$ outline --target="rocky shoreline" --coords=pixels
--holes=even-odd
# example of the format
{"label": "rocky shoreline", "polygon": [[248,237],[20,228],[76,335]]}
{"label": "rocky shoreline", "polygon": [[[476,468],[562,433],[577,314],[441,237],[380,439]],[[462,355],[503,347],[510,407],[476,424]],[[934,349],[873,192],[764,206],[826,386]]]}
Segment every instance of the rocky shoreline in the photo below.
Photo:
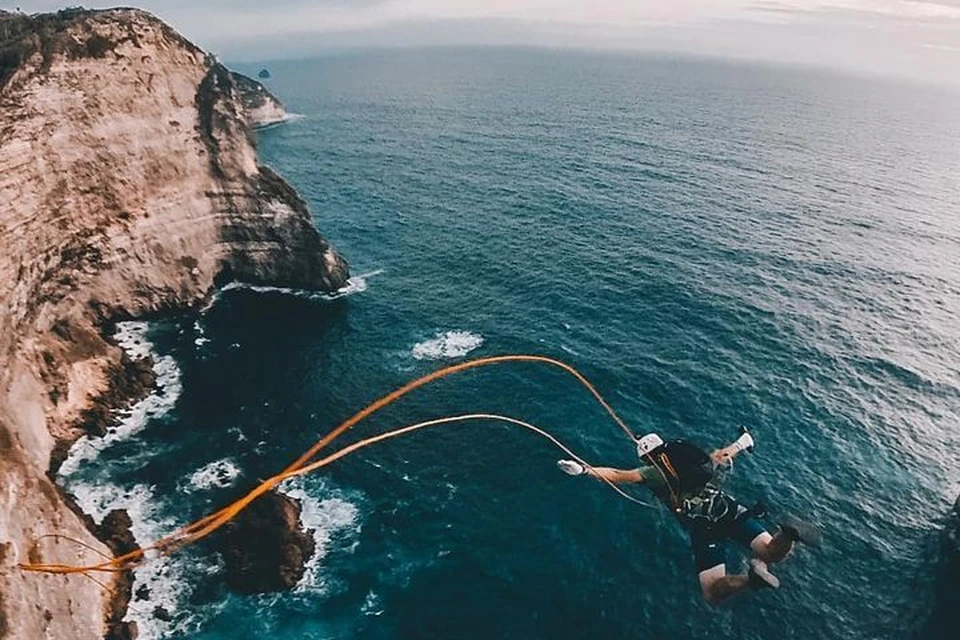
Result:
{"label": "rocky shoreline", "polygon": [[[134,546],[127,514],[115,511],[97,525],[51,482],[71,445],[81,435],[103,433],[118,409],[150,392],[154,384],[149,361],[135,361],[104,337],[115,320],[147,317],[199,307],[218,286],[232,282],[334,291],[346,284],[349,266],[317,231],[303,199],[275,173],[257,163],[252,130],[266,114],[275,117],[283,105],[236,76],[149,13],[131,9],[96,11],[77,9],[36,16],[0,12],[0,230],[6,242],[0,257],[0,380],[0,481],[8,492],[0,501],[0,638],[134,638],[137,630],[123,621],[132,585],[129,574],[116,577],[113,599],[85,577],[32,574],[17,568],[23,562],[94,563],[101,553],[120,553]],[[44,535],[53,532],[81,541],[84,548]]]}

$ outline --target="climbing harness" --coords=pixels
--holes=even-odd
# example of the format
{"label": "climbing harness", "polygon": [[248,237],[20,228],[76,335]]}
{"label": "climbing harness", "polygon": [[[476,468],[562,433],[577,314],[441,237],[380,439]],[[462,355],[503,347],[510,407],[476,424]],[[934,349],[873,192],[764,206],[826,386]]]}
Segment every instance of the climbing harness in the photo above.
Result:
{"label": "climbing harness", "polygon": [[708,484],[698,492],[685,497],[682,501],[682,518],[695,525],[701,524],[710,525],[715,525],[726,519],[730,514],[730,500],[721,490],[712,484]]}
{"label": "climbing harness", "polygon": [[669,495],[669,505],[678,516],[684,510],[684,497],[697,492],[714,479],[715,471],[713,462],[708,454],[697,447],[684,441],[676,441],[664,442],[659,435],[651,433],[636,440],[638,454],[641,460],[659,472]]}

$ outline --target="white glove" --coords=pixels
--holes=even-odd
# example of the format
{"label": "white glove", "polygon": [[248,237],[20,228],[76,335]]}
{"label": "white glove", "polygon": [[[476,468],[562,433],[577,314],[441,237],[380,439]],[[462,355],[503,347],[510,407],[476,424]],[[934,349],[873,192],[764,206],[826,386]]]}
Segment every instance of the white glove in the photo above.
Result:
{"label": "white glove", "polygon": [[585,474],[587,471],[585,467],[580,463],[572,460],[559,460],[556,465],[565,473],[572,476],[577,476]]}
{"label": "white glove", "polygon": [[744,429],[740,436],[733,444],[737,452],[753,449],[755,443],[750,433]]}

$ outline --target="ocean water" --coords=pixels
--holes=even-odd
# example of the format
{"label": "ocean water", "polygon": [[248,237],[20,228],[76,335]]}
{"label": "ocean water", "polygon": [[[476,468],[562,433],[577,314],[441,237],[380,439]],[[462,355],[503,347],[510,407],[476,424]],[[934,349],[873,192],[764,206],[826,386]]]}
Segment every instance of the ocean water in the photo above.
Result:
{"label": "ocean water", "polygon": [[[773,512],[804,514],[824,527],[824,550],[801,549],[781,567],[782,590],[744,595],[715,610],[701,603],[686,536],[665,510],[638,508],[597,483],[562,475],[550,444],[510,426],[485,424],[452,425],[383,443],[285,487],[304,502],[304,519],[315,532],[319,551],[303,582],[291,593],[238,598],[225,592],[216,577],[219,559],[202,545],[139,569],[131,611],[143,638],[239,639],[244,638],[903,638],[936,636],[928,620],[937,602],[937,538],[943,516],[960,490],[960,95],[936,88],[802,70],[684,59],[518,50],[431,50],[334,56],[312,61],[271,63],[268,85],[301,118],[259,133],[260,157],[287,178],[309,202],[319,227],[352,262],[356,293],[331,302],[271,291],[229,290],[204,314],[120,327],[126,345],[155,353],[164,386],[103,443],[81,444],[61,479],[91,513],[127,506],[142,543],[200,516],[288,464],[323,434],[374,399],[417,376],[466,358],[515,352],[556,356],[582,369],[634,429],[720,446],[744,424],[756,434],[757,451],[739,460],[726,487],[747,503],[762,497]],[[500,412],[543,426],[593,463],[630,466],[636,462],[630,443],[572,378],[540,365],[514,364],[461,374],[422,389],[357,427],[343,442],[432,417],[476,411]]]}

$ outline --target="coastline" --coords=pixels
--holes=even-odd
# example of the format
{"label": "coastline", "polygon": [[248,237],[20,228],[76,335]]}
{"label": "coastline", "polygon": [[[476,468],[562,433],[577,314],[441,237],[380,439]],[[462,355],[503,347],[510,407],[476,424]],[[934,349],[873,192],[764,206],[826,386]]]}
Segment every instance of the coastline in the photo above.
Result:
{"label": "coastline", "polygon": [[[100,516],[98,524],[92,510],[81,505],[80,500],[65,487],[61,473],[66,462],[74,469],[90,457],[76,455],[75,447],[82,439],[94,443],[93,448],[107,446],[107,435],[113,433],[124,420],[123,412],[132,413],[134,408],[151,397],[163,375],[151,353],[138,354],[138,350],[117,336],[117,332],[104,332],[103,337],[122,350],[120,365],[107,373],[110,383],[106,392],[91,399],[90,405],[74,432],[75,436],[57,439],[50,460],[48,475],[64,503],[83,523],[91,534],[118,556],[140,545],[132,530],[132,523],[126,509],[114,510]],[[133,595],[134,575],[133,569],[118,573],[105,608],[106,640],[122,640],[139,637],[137,622],[124,622]]]}
{"label": "coastline", "polygon": [[[144,512],[152,497],[148,495],[125,496],[116,492],[117,488],[107,485],[89,486],[72,484],[70,480],[84,465],[93,462],[99,453],[106,448],[135,436],[153,418],[161,417],[172,409],[181,392],[180,371],[172,357],[157,353],[147,335],[150,325],[148,320],[125,320],[115,324],[104,336],[123,351],[125,359],[139,369],[149,367],[152,374],[152,385],[140,387],[137,393],[121,397],[116,395],[102,396],[95,400],[99,408],[109,411],[109,419],[102,433],[82,434],[71,443],[59,468],[51,471],[51,477],[67,504],[81,517],[91,534],[108,546],[118,555],[151,541],[157,535],[146,527]],[[134,599],[134,587],[150,589],[157,575],[137,575],[137,568],[120,573],[107,606],[107,639],[115,639],[160,637],[163,630],[150,628],[151,620],[142,614],[130,618],[130,604]],[[124,541],[125,547],[114,544],[117,539]],[[122,378],[126,370],[116,372]]]}
{"label": "coastline", "polygon": [[[124,320],[106,325],[103,338],[124,351],[124,361],[131,364],[115,370],[119,377],[133,376],[135,382],[143,379],[142,370],[150,369],[153,384],[127,387],[134,393],[126,395],[111,393],[93,399],[97,408],[110,409],[102,433],[78,433],[76,438],[57,443],[65,450],[57,468],[51,466],[50,477],[70,509],[79,516],[91,534],[112,548],[111,542],[128,533],[138,545],[150,543],[175,530],[179,524],[152,511],[162,499],[147,485],[125,488],[108,483],[93,485],[80,476],[87,465],[96,461],[102,451],[131,440],[153,420],[165,417],[174,407],[183,390],[182,371],[174,356],[161,353],[149,335],[154,323],[172,320],[181,315],[173,311],[142,320]],[[167,637],[171,633],[189,633],[194,622],[193,615],[182,616],[177,606],[188,598],[187,582],[178,579],[181,569],[173,557],[152,564],[148,563],[119,575],[108,609],[108,639],[130,638],[133,624],[140,639]],[[350,527],[358,515],[354,506],[339,498],[316,499],[305,490],[303,481],[291,481],[278,488],[277,493],[300,502],[302,528],[313,536],[317,552],[306,563],[306,572],[295,590],[308,591],[317,587],[319,563],[330,538],[331,516],[322,513],[322,505],[334,505],[333,527]],[[206,340],[201,314],[216,302],[221,294],[236,289],[276,292],[325,304],[367,289],[365,276],[354,276],[340,291],[328,294],[277,287],[249,287],[238,283],[214,290],[200,310],[185,310],[196,334],[194,344],[201,349]],[[217,461],[195,472],[188,482],[198,489],[232,486],[243,471]],[[130,523],[126,528],[105,527],[100,524],[107,520]],[[212,560],[205,570],[221,571],[224,567]]]}
{"label": "coastline", "polygon": [[[0,299],[5,300],[0,331],[0,480],[8,489],[0,505],[0,627],[10,639],[42,637],[79,638],[126,637],[136,631],[119,623],[127,603],[83,577],[24,573],[17,566],[24,563],[92,564],[130,542],[122,515],[98,524],[53,481],[83,436],[98,433],[109,438],[118,407],[133,409],[152,394],[160,374],[155,362],[137,361],[106,336],[117,321],[148,318],[201,307],[217,288],[232,281],[333,292],[347,284],[348,266],[316,229],[303,199],[281,178],[257,162],[250,117],[237,84],[220,64],[153,16],[137,9],[71,10],[32,16],[0,12],[5,65],[0,71],[0,95],[6,106],[0,116],[5,142],[0,149],[0,194],[16,206],[0,209],[0,226],[10,245],[0,258]],[[85,547],[61,541],[67,537],[79,540]]]}

